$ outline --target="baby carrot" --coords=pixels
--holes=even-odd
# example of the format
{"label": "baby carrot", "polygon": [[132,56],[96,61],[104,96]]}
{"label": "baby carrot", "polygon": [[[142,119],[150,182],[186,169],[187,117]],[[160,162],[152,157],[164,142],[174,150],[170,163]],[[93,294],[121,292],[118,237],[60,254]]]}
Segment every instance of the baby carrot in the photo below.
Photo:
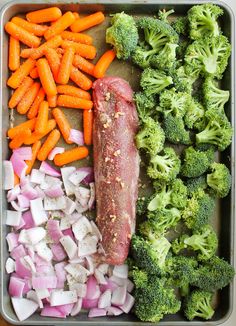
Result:
{"label": "baby carrot", "polygon": [[11,22],[7,22],[5,26],[5,28],[6,32],[26,45],[30,47],[35,48],[39,46],[40,44],[40,39],[36,36],[32,34],[23,28]]}
{"label": "baby carrot", "polygon": [[84,141],[86,145],[91,145],[92,143],[93,124],[93,111],[91,110],[84,110],[83,113],[83,123],[84,137]]}
{"label": "baby carrot", "polygon": [[20,86],[15,90],[10,99],[8,104],[9,108],[13,109],[13,108],[17,106],[17,105],[21,100],[25,94],[28,89],[32,86],[33,82],[33,80],[29,77],[25,77]]}
{"label": "baby carrot", "polygon": [[73,143],[69,139],[71,127],[65,115],[61,109],[56,108],[52,110],[52,114],[54,118],[56,121],[58,127],[66,143],[71,144]]}
{"label": "baby carrot", "polygon": [[80,15],[79,17],[79,13],[75,12],[73,12],[73,14],[75,18],[75,19],[79,19]]}
{"label": "baby carrot", "polygon": [[66,40],[67,40],[84,44],[91,45],[93,41],[93,38],[90,36],[86,34],[80,33],[74,33],[69,31],[65,31],[61,33],[62,38]]}
{"label": "baby carrot", "polygon": [[83,113],[83,119],[84,137],[84,141],[86,145],[92,145],[93,133],[93,110],[84,110]]}
{"label": "baby carrot", "polygon": [[30,119],[32,120],[28,120],[16,126],[9,129],[8,128],[7,135],[10,139],[12,139],[20,132],[26,129],[30,129],[32,131],[34,130],[34,126],[35,126],[36,119]]}
{"label": "baby carrot", "polygon": [[42,87],[41,87],[38,92],[37,96],[36,97],[27,114],[28,119],[31,119],[36,117],[38,113],[40,103],[44,100],[45,94],[45,93]]}
{"label": "baby carrot", "polygon": [[74,57],[73,64],[76,68],[78,68],[84,72],[93,76],[93,73],[95,65],[90,62],[84,58],[82,57],[78,54],[77,53]]}
{"label": "baby carrot", "polygon": [[32,69],[30,73],[30,77],[34,79],[35,79],[39,77],[37,67],[36,67]]}
{"label": "baby carrot", "polygon": [[13,17],[11,20],[11,22],[21,27],[31,33],[37,36],[43,36],[46,31],[48,28],[48,26],[44,25],[40,25],[32,23],[29,22],[19,17]]}
{"label": "baby carrot", "polygon": [[84,158],[88,156],[89,153],[87,148],[83,146],[79,147],[77,147],[70,150],[63,152],[65,153],[58,154],[54,157],[54,161],[55,165],[60,166],[62,166],[68,163],[70,163]]}
{"label": "baby carrot", "polygon": [[91,94],[81,89],[74,86],[68,85],[58,85],[57,88],[58,93],[61,94],[73,96],[86,99],[89,100],[91,100]]}
{"label": "baby carrot", "polygon": [[54,129],[48,136],[44,143],[40,149],[38,153],[37,158],[38,160],[42,161],[46,160],[48,156],[51,151],[56,145],[58,142],[60,138],[60,132],[56,129]]}
{"label": "baby carrot", "polygon": [[96,64],[94,70],[94,77],[96,78],[100,78],[104,77],[106,71],[114,59],[115,59],[116,55],[116,54],[114,50],[108,50],[102,55]]}
{"label": "baby carrot", "polygon": [[81,56],[87,59],[94,59],[96,55],[96,49],[93,45],[89,45],[75,42],[66,40],[63,40],[61,44],[62,48],[67,49],[65,48],[71,47],[75,48],[75,52]]}
{"label": "baby carrot", "polygon": [[49,48],[45,48],[44,53],[48,62],[54,78],[54,80],[56,80],[60,66],[60,59],[58,54],[56,50],[48,47]]}
{"label": "baby carrot", "polygon": [[105,19],[105,17],[103,13],[101,12],[96,12],[96,13],[80,18],[74,22],[71,26],[71,30],[74,32],[80,32],[88,29],[103,22]]}
{"label": "baby carrot", "polygon": [[54,21],[58,19],[62,16],[62,13],[60,9],[56,7],[52,7],[44,9],[43,9],[31,12],[30,11],[27,15],[26,13],[26,17],[29,22],[36,23],[42,23]]}
{"label": "baby carrot", "polygon": [[43,88],[44,88],[45,93],[50,96],[53,96],[57,94],[57,91],[55,82],[53,78],[53,76],[48,63],[47,59],[43,58],[42,58],[37,61],[37,65],[39,77]]}
{"label": "baby carrot", "polygon": [[64,54],[65,50],[63,49],[58,47],[56,50],[57,54],[62,56]]}
{"label": "baby carrot", "polygon": [[53,108],[57,106],[57,95],[53,95],[55,96],[47,96],[47,98],[48,104],[50,108]]}
{"label": "baby carrot", "polygon": [[22,64],[20,66],[9,78],[7,81],[7,85],[12,88],[14,89],[18,88],[26,76],[28,76],[30,72],[34,67],[36,63],[36,61],[31,58],[29,58]]}
{"label": "baby carrot", "polygon": [[20,147],[24,142],[27,138],[31,136],[31,130],[29,129],[25,129],[23,130],[16,134],[16,135],[11,141],[9,144],[9,148],[14,149],[16,149]]}
{"label": "baby carrot", "polygon": [[16,173],[14,173],[14,186],[18,185],[20,183],[20,179]]}
{"label": "baby carrot", "polygon": [[26,169],[26,174],[30,174],[31,171],[36,160],[38,152],[41,146],[41,141],[39,140],[35,142],[32,146],[32,158],[31,160],[27,160],[25,161],[28,166],[27,171]]}
{"label": "baby carrot", "polygon": [[69,108],[82,109],[88,110],[93,108],[93,102],[85,99],[82,99],[80,98],[67,95],[60,95],[58,96],[57,105],[60,106]]}
{"label": "baby carrot", "polygon": [[24,144],[26,145],[30,145],[41,139],[54,129],[56,126],[56,121],[54,119],[50,119],[49,121],[48,119],[47,129],[44,134],[36,134],[35,132],[29,137],[25,140]]}
{"label": "baby carrot", "polygon": [[38,115],[36,119],[35,128],[34,132],[36,133],[34,134],[41,134],[45,133],[45,132],[47,128],[48,119],[49,111],[48,101],[44,101],[40,103],[39,108]]}
{"label": "baby carrot", "polygon": [[48,41],[44,43],[36,49],[23,49],[21,52],[21,57],[23,58],[27,58],[31,57],[34,59],[38,59],[44,55],[44,52],[46,48],[53,48],[55,49],[61,45],[62,39],[60,35],[57,35]]}
{"label": "baby carrot", "polygon": [[70,79],[81,88],[84,90],[89,90],[92,86],[92,81],[85,75],[76,68],[73,65],[70,74]]}
{"label": "baby carrot", "polygon": [[75,52],[74,48],[71,47],[66,49],[64,54],[62,58],[59,70],[57,77],[57,82],[61,84],[67,84],[69,80],[70,76],[71,68],[72,68],[72,64],[74,57]]}
{"label": "baby carrot", "polygon": [[19,40],[14,38],[15,37],[10,36],[9,41],[9,53],[8,66],[11,71],[14,71],[18,69],[20,65],[20,44]]}
{"label": "baby carrot", "polygon": [[48,40],[53,37],[60,34],[66,29],[74,23],[76,19],[72,12],[68,11],[62,16],[52,25],[51,25],[45,33],[44,36],[46,40]]}
{"label": "baby carrot", "polygon": [[27,112],[34,101],[37,95],[40,88],[40,83],[36,82],[26,91],[26,92],[20,102],[18,103],[17,108],[17,112],[20,114],[24,114]]}

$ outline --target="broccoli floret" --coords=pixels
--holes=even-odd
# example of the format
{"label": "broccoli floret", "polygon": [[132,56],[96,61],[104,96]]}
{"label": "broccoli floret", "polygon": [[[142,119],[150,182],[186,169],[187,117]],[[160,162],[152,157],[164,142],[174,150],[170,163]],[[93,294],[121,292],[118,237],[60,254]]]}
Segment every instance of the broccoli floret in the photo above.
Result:
{"label": "broccoli floret", "polygon": [[170,43],[166,43],[164,47],[158,54],[158,55],[153,56],[150,60],[151,66],[155,68],[161,69],[163,70],[172,67],[175,62],[176,58],[176,49],[178,46],[178,44]]}
{"label": "broccoli floret", "polygon": [[232,128],[230,123],[225,115],[221,113],[217,110],[212,109],[207,111],[205,115],[207,119],[208,122],[206,128],[201,132],[196,135],[196,141],[197,145],[202,144],[211,144],[217,146],[219,151],[223,151],[224,150],[230,145],[232,136]]}
{"label": "broccoli floret", "polygon": [[135,285],[136,288],[142,288],[146,286],[148,282],[148,275],[145,271],[138,268],[139,267],[134,266],[132,269],[131,274],[131,276]]}
{"label": "broccoli floret", "polygon": [[138,216],[142,216],[146,214],[147,210],[147,206],[149,202],[150,199],[147,197],[139,197],[136,203],[136,213]]}
{"label": "broccoli floret", "polygon": [[171,9],[167,11],[166,10],[165,8],[161,10],[159,10],[158,14],[158,18],[162,21],[166,22],[164,23],[169,23],[168,18],[171,14],[175,12],[174,9]]}
{"label": "broccoli floret", "polygon": [[175,144],[180,144],[189,145],[191,144],[190,133],[185,128],[183,120],[181,117],[175,117],[171,115],[169,115],[164,118],[163,124],[163,128],[165,132],[166,139],[171,142]]}
{"label": "broccoli floret", "polygon": [[171,77],[165,74],[165,72],[157,70],[151,68],[147,68],[142,72],[140,84],[144,91],[148,96],[160,93],[161,91],[173,83],[173,81]]}
{"label": "broccoli floret", "polygon": [[148,215],[148,220],[142,223],[139,227],[140,233],[144,235],[148,234],[150,229],[154,229],[157,234],[163,235],[171,228],[175,227],[179,221],[181,217],[181,215],[179,209],[173,207],[166,210],[164,210],[160,212],[149,212]]}
{"label": "broccoli floret", "polygon": [[170,114],[174,116],[181,117],[183,117],[187,111],[191,101],[191,97],[188,93],[184,92],[178,92],[173,88],[169,90],[165,90],[161,93],[159,98],[160,102],[158,110],[162,112],[164,116],[166,116]]}
{"label": "broccoli floret", "polygon": [[150,230],[149,234],[145,239],[137,235],[133,235],[131,243],[131,252],[136,264],[139,268],[144,269],[148,274],[152,274],[161,275],[164,273],[165,260],[171,245],[165,237],[155,233]]}
{"label": "broccoli floret", "polygon": [[186,177],[191,178],[197,177],[203,174],[207,171],[209,167],[212,162],[210,161],[209,160],[209,156],[206,152],[200,151],[191,146],[190,146],[183,151],[183,162],[181,168],[181,174]]}
{"label": "broccoli floret", "polygon": [[191,7],[189,11],[188,12],[188,17],[190,28],[190,37],[193,39],[198,39],[203,37],[207,35],[213,36],[217,36],[221,33],[220,32],[219,26],[217,22],[218,17],[223,14],[223,11],[219,6],[210,3],[199,5],[198,5]]}
{"label": "broccoli floret", "polygon": [[160,154],[152,155],[150,161],[149,165],[147,169],[147,174],[153,179],[159,179],[167,182],[172,180],[176,177],[180,170],[180,165],[181,163],[179,158],[175,152],[173,148],[167,147],[165,147],[162,154]]}
{"label": "broccoli floret", "polygon": [[162,150],[164,146],[165,139],[165,135],[163,130],[158,122],[153,120],[153,119],[149,117],[147,118],[146,118],[144,122],[143,127],[138,133],[136,136],[136,144],[138,149],[143,149],[152,155],[154,155]]}
{"label": "broccoli floret", "polygon": [[169,24],[163,21],[149,17],[142,17],[138,22],[138,26],[141,31],[144,35],[144,41],[141,41],[139,46],[136,49],[133,54],[132,59],[137,65],[144,69],[150,66],[151,60],[165,47],[166,43],[171,43],[178,44],[178,35],[172,28]]}
{"label": "broccoli floret", "polygon": [[182,216],[186,225],[189,229],[193,229],[195,230],[199,229],[203,226],[209,222],[209,220],[213,213],[215,206],[215,200],[205,192],[202,188],[198,188],[196,191],[191,194],[191,198],[187,200],[186,206],[183,211]]}
{"label": "broccoli floret", "polygon": [[185,181],[185,184],[187,188],[187,192],[188,196],[192,197],[193,193],[195,193],[198,189],[202,189],[203,190],[207,188],[206,175],[201,175],[200,177],[194,178],[190,178]]}
{"label": "broccoli floret", "polygon": [[235,274],[234,268],[228,262],[221,258],[217,256],[213,256],[213,257],[206,261],[205,261],[203,265],[199,267],[196,271],[196,279],[192,283],[192,285],[196,286],[203,290],[213,292],[217,290],[221,289],[229,284],[232,280]]}
{"label": "broccoli floret", "polygon": [[134,21],[133,17],[128,15],[123,12],[114,15],[111,20],[111,25],[106,31],[106,42],[113,45],[116,51],[116,55],[118,59],[123,59],[125,60],[129,58],[131,54],[135,49],[138,43],[138,30]]}
{"label": "broccoli floret", "polygon": [[181,63],[184,59],[185,53],[187,48],[189,45],[189,40],[187,39],[181,39],[177,48],[176,49],[176,56],[177,58]]}
{"label": "broccoli floret", "polygon": [[223,164],[214,162],[210,167],[211,171],[211,173],[207,174],[207,182],[208,186],[212,189],[214,194],[219,197],[223,198],[227,196],[230,190],[231,186],[231,175],[229,169]]}
{"label": "broccoli floret", "polygon": [[201,228],[195,231],[192,236],[184,235],[183,235],[179,238],[174,240],[172,244],[172,249],[176,254],[183,249],[191,249],[198,252],[197,256],[198,260],[203,261],[210,259],[215,254],[218,244],[218,240],[217,236],[215,232],[209,224],[208,224],[206,225],[205,225]]}
{"label": "broccoli floret", "polygon": [[192,87],[194,83],[197,79],[199,75],[199,74],[198,70],[196,73],[192,71],[189,74],[187,71],[187,66],[181,66],[175,69],[170,69],[169,71],[169,75],[172,77],[176,90],[182,92],[192,93]]}
{"label": "broccoli floret", "polygon": [[148,96],[143,92],[137,92],[139,93],[135,93],[134,98],[136,105],[138,113],[140,119],[144,122],[147,117],[154,115],[155,111],[156,103],[154,96]]}
{"label": "broccoli floret", "polygon": [[215,76],[220,79],[227,66],[229,55],[230,57],[231,47],[227,37],[220,35],[221,36],[214,37],[202,38],[193,42],[193,43],[188,46],[185,57],[185,61],[188,66],[188,72],[195,71],[201,73],[206,76]]}
{"label": "broccoli floret", "polygon": [[223,90],[217,87],[217,83],[213,78],[209,77],[204,81],[203,86],[204,103],[205,103],[207,109],[215,109],[215,108],[219,110],[219,112],[224,113],[224,107],[225,103],[229,101],[230,92],[225,90]]}
{"label": "broccoli floret", "polygon": [[184,17],[178,17],[171,25],[178,34],[181,34],[185,36],[188,36],[189,29],[189,25],[188,18],[187,16],[182,16]]}
{"label": "broccoli floret", "polygon": [[173,288],[168,285],[168,281],[164,278],[160,279],[156,277],[152,277],[147,285],[141,288],[136,288],[134,295],[135,299],[134,311],[138,318],[143,321],[158,322],[167,314],[173,314],[180,310],[181,302],[177,299]]}
{"label": "broccoli floret", "polygon": [[205,114],[205,110],[201,103],[196,100],[197,99],[192,98],[188,107],[188,109],[184,117],[184,121],[186,126],[190,129],[195,129],[199,131],[202,131],[206,126],[207,120],[206,122]]}
{"label": "broccoli floret", "polygon": [[169,184],[168,184],[164,182],[156,182],[154,183],[154,187],[156,192],[151,200],[148,205],[148,211],[152,212],[153,211],[158,211],[162,213],[162,212],[171,208],[171,207],[175,208],[182,209],[185,207],[187,199],[187,190],[182,180],[178,178],[174,180]]}
{"label": "broccoli floret", "polygon": [[197,317],[208,320],[211,319],[214,313],[214,309],[213,309],[211,304],[213,295],[211,292],[200,290],[195,290],[191,292],[191,294],[185,299],[184,306],[184,313],[186,317],[188,320],[192,320],[196,317]]}
{"label": "broccoli floret", "polygon": [[166,264],[166,270],[170,277],[170,283],[174,286],[179,288],[181,296],[185,296],[188,295],[189,291],[189,286],[195,279],[195,271],[198,265],[198,263],[195,257],[190,257],[184,256],[178,255],[180,256],[173,256],[167,259]]}

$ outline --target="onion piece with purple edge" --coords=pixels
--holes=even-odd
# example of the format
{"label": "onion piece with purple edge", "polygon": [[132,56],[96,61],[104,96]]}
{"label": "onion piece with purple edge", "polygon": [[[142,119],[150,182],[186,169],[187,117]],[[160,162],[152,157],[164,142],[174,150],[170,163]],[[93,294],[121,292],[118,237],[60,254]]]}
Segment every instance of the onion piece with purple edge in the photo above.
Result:
{"label": "onion piece with purple edge", "polygon": [[78,221],[72,224],[72,230],[74,234],[76,239],[79,241],[83,240],[85,236],[89,233],[92,233],[92,229],[90,221],[84,216],[82,216]]}
{"label": "onion piece with purple edge", "polygon": [[39,242],[34,246],[35,248],[35,250],[40,257],[46,261],[51,261],[53,257],[52,251],[51,250],[47,245],[47,243],[43,240]]}
{"label": "onion piece with purple edge", "polygon": [[114,306],[110,306],[112,307],[107,307],[106,309],[108,317],[109,316],[117,316],[123,314],[123,311],[120,309]]}
{"label": "onion piece with purple edge", "polygon": [[13,201],[17,199],[17,194],[18,196],[21,192],[21,189],[19,185],[16,185],[16,186],[7,192],[7,201],[9,202]]}
{"label": "onion piece with purple edge", "polygon": [[90,173],[88,170],[85,170],[81,168],[78,169],[69,176],[69,181],[73,183],[76,186],[84,180]]}
{"label": "onion piece with purple edge", "polygon": [[90,184],[88,183],[94,182],[94,171],[92,167],[82,167],[77,170],[83,171],[86,171],[90,173],[82,180],[82,184],[89,186],[88,185]]}
{"label": "onion piece with purple edge", "polygon": [[88,202],[88,206],[89,210],[92,210],[94,208],[95,200],[95,183],[93,182],[89,184],[90,188],[90,197]]}
{"label": "onion piece with purple edge", "polygon": [[135,300],[133,296],[128,293],[127,292],[126,297],[124,304],[118,307],[121,309],[121,310],[128,314],[132,308],[134,304]]}
{"label": "onion piece with purple edge", "polygon": [[58,263],[54,265],[55,271],[57,278],[57,288],[62,289],[64,289],[64,284],[66,280],[66,273],[65,268],[66,264],[65,262],[62,262]]}
{"label": "onion piece with purple edge", "polygon": [[21,297],[23,296],[23,292],[25,285],[24,281],[23,281],[20,279],[13,276],[11,276],[10,279],[9,285],[8,287],[9,295],[13,297]]}
{"label": "onion piece with purple edge", "polygon": [[62,318],[66,318],[66,314],[61,312],[57,307],[52,307],[49,305],[45,305],[40,314],[41,316],[48,317]]}
{"label": "onion piece with purple edge", "polygon": [[54,159],[55,155],[60,154],[65,152],[65,148],[61,147],[56,147],[49,153],[48,157],[49,158],[47,159],[52,161]]}
{"label": "onion piece with purple edge", "polygon": [[113,273],[114,276],[124,279],[127,279],[128,277],[128,265],[126,264],[122,264],[124,265],[118,265],[114,266]]}
{"label": "onion piece with purple edge", "polygon": [[89,272],[89,275],[93,275],[95,270],[95,263],[92,256],[85,256],[86,262],[86,267]]}
{"label": "onion piece with purple edge", "polygon": [[78,257],[91,255],[97,252],[97,248],[98,238],[95,236],[91,236],[87,235],[83,240],[79,241],[78,246]]}
{"label": "onion piece with purple edge", "polygon": [[59,221],[57,220],[50,219],[47,223],[47,230],[50,237],[53,241],[55,243],[59,243],[60,238],[63,237],[63,234],[60,229]]}
{"label": "onion piece with purple edge", "polygon": [[75,316],[78,315],[81,310],[82,306],[82,299],[83,298],[79,297],[72,310],[70,314],[71,316]]}
{"label": "onion piece with purple edge", "polygon": [[33,219],[32,214],[30,210],[27,211],[22,214],[22,218],[24,221],[25,222],[24,229],[29,229],[36,226]]}
{"label": "onion piece with purple edge", "polygon": [[106,310],[104,309],[94,308],[92,308],[89,310],[88,317],[91,318],[105,316],[106,316]]}
{"label": "onion piece with purple edge", "polygon": [[66,208],[66,203],[65,196],[55,197],[56,198],[47,197],[47,195],[44,199],[44,208],[46,211],[57,210],[62,210]]}
{"label": "onion piece with purple edge", "polygon": [[60,171],[57,170],[47,163],[48,162],[43,161],[40,166],[39,170],[42,172],[43,172],[48,175],[55,177],[60,177],[61,175]]}
{"label": "onion piece with purple edge", "polygon": [[43,304],[41,299],[40,298],[39,299],[35,290],[30,290],[26,295],[27,299],[31,300],[37,303],[41,309],[43,308]]}
{"label": "onion piece with purple edge", "polygon": [[112,294],[111,290],[105,290],[107,291],[103,292],[98,301],[98,308],[106,308],[111,306],[111,298]]}
{"label": "onion piece with purple edge", "polygon": [[113,290],[111,301],[112,305],[119,306],[123,305],[125,303],[127,291],[126,292],[126,287],[124,286],[116,288],[114,291]]}
{"label": "onion piece with purple edge", "polygon": [[64,195],[64,192],[61,186],[62,185],[57,184],[47,189],[45,189],[45,194],[49,197],[53,198],[60,197]]}
{"label": "onion piece with purple edge", "polygon": [[17,175],[20,178],[24,177],[27,169],[28,167],[24,160],[21,157],[21,156],[16,153],[13,153],[10,159],[10,160],[12,163],[14,171]]}
{"label": "onion piece with purple edge", "polygon": [[18,275],[23,278],[28,278],[32,277],[32,272],[26,264],[23,257],[22,257],[18,259],[16,259],[15,264],[15,268],[17,275]]}
{"label": "onion piece with purple edge", "polygon": [[53,259],[56,261],[61,261],[65,259],[66,257],[66,253],[61,245],[61,244],[57,243],[59,244],[53,244],[52,243],[51,248],[53,255]]}
{"label": "onion piece with purple edge", "polygon": [[30,204],[30,200],[24,195],[21,194],[17,196],[18,204],[20,208],[29,208]]}
{"label": "onion piece with purple edge", "polygon": [[32,279],[32,285],[33,289],[46,289],[50,288],[52,289],[56,288],[57,284],[57,277],[54,275],[44,275],[40,276],[33,276]]}
{"label": "onion piece with purple edge", "polygon": [[15,150],[14,148],[13,153],[15,153],[23,160],[31,160],[32,158],[32,148],[30,147],[21,147],[16,149]]}
{"label": "onion piece with purple edge", "polygon": [[88,299],[84,298],[82,304],[82,308],[86,309],[95,308],[97,307],[98,302],[98,298],[96,299]]}
{"label": "onion piece with purple edge", "polygon": [[14,188],[14,172],[13,165],[11,161],[4,160],[3,163],[3,189],[5,190],[9,190],[13,188]]}
{"label": "onion piece with purple edge", "polygon": [[5,266],[6,272],[9,274],[14,272],[15,270],[15,261],[13,259],[9,257],[6,261]]}
{"label": "onion piece with purple edge", "polygon": [[102,235],[99,230],[97,226],[94,221],[90,221],[92,229],[92,233],[96,235],[101,242],[102,240]]}
{"label": "onion piece with purple edge", "polygon": [[72,182],[71,183],[69,179],[70,175],[77,169],[74,167],[63,167],[65,168],[61,168],[61,172],[62,178],[64,185],[64,186],[67,196],[73,195],[75,191],[75,187]]}
{"label": "onion piece with purple edge", "polygon": [[32,259],[29,255],[27,255],[23,257],[24,260],[26,264],[32,272],[32,273],[36,273],[36,268],[34,263]]}
{"label": "onion piece with purple edge", "polygon": [[87,285],[85,282],[84,284],[78,283],[71,283],[73,284],[69,284],[69,289],[72,290],[76,290],[78,297],[83,298],[87,297],[86,296],[87,290]]}
{"label": "onion piece with purple edge", "polygon": [[35,302],[31,300],[24,298],[20,298],[12,297],[11,299],[14,310],[19,320],[22,321],[26,320],[29,317],[38,309],[38,304]]}
{"label": "onion piece with purple edge", "polygon": [[21,194],[25,195],[29,200],[31,200],[36,199],[38,195],[37,190],[35,190],[33,186],[29,183],[26,183],[25,185],[21,187]]}
{"label": "onion piece with purple edge", "polygon": [[22,208],[18,205],[19,204],[15,202],[17,201],[11,201],[10,203],[11,205],[16,211],[23,212],[28,210],[28,208]]}
{"label": "onion piece with purple edge", "polygon": [[[88,271],[82,265],[78,264],[67,264],[65,267],[66,272],[70,274],[73,278],[76,281],[80,283],[85,283],[87,280]],[[100,294],[100,289],[99,291],[99,296]],[[90,299],[92,299],[91,297]]]}
{"label": "onion piece with purple edge", "polygon": [[86,296],[85,298],[90,300],[97,299],[100,297],[101,292],[95,277],[93,275],[89,276],[89,277],[87,281],[87,291]]}
{"label": "onion piece with purple edge", "polygon": [[19,235],[19,234],[12,232],[11,232],[7,234],[6,238],[8,245],[8,249],[10,253],[14,248],[18,246],[19,242],[18,243]]}
{"label": "onion piece with purple edge", "polygon": [[94,274],[96,279],[99,284],[103,284],[103,285],[107,284],[107,281],[104,275],[100,270],[96,269],[95,268],[95,272]]}
{"label": "onion piece with purple edge", "polygon": [[21,230],[18,241],[21,243],[25,244],[29,244],[34,245],[41,241],[41,240],[45,238],[46,234],[46,230],[42,227],[36,227],[25,230],[26,229]]}
{"label": "onion piece with purple edge", "polygon": [[84,145],[84,137],[83,132],[75,129],[71,129],[70,132],[70,134],[68,140],[73,142],[74,143],[75,143],[80,146],[80,145]]}
{"label": "onion piece with purple edge", "polygon": [[108,289],[109,289],[113,292],[118,286],[118,285],[110,280],[106,277],[105,277],[107,281],[107,284],[101,285],[100,286],[101,291],[103,292],[107,290]]}
{"label": "onion piece with purple edge", "polygon": [[77,251],[77,246],[75,242],[73,241],[71,237],[67,235],[68,236],[63,236],[60,240],[60,242],[64,248],[69,258],[72,259],[75,255]]}
{"label": "onion piece with purple edge", "polygon": [[75,211],[76,207],[76,203],[68,197],[65,197],[66,203],[66,207],[63,211],[65,214],[70,215]]}
{"label": "onion piece with purple edge", "polygon": [[90,190],[87,188],[81,186],[77,186],[79,187],[76,187],[75,191],[75,195],[77,200],[83,207],[88,206],[88,204],[90,196]]}
{"label": "onion piece with purple edge", "polygon": [[15,260],[19,258],[23,257],[27,254],[26,253],[24,246],[21,244],[17,246],[13,249],[12,250],[10,254],[11,257]]}

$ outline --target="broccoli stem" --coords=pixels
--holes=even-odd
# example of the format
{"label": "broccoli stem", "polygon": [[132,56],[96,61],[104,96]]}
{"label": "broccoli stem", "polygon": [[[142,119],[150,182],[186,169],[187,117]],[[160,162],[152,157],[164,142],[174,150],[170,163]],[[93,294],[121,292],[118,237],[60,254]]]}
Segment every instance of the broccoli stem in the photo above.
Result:
{"label": "broccoli stem", "polygon": [[203,301],[199,301],[199,306],[197,311],[196,312],[196,316],[205,319],[209,319],[213,316],[214,312],[213,308],[211,307],[210,300],[206,298],[205,298],[201,300]]}

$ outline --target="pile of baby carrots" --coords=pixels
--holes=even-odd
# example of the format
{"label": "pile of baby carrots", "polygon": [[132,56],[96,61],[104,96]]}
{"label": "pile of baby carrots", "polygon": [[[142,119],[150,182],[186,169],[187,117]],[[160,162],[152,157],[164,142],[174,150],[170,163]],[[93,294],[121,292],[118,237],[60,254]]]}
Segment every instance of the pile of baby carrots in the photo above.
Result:
{"label": "pile of baby carrots", "polygon": [[[16,109],[19,114],[28,116],[26,121],[8,130],[7,134],[10,140],[9,145],[10,149],[16,149],[23,145],[32,145],[32,161],[27,162],[28,166],[27,173],[30,173],[36,159],[42,161],[46,160],[50,152],[57,144],[62,135],[66,143],[73,144],[70,140],[70,125],[63,111],[57,107],[83,109],[83,122],[84,142],[87,146],[92,144],[93,105],[89,91],[93,83],[91,77],[100,78],[104,76],[107,69],[116,56],[113,50],[107,50],[95,64],[87,59],[93,60],[96,55],[96,48],[92,45],[93,41],[92,37],[82,32],[103,22],[105,18],[103,12],[97,12],[81,18],[77,12],[67,12],[63,14],[57,6],[27,13],[26,18],[14,17],[5,26],[6,32],[10,35],[9,44],[9,69],[13,72],[6,84],[14,90],[9,102],[9,109]],[[54,157],[55,165],[60,166],[84,158],[89,154],[86,146],[78,146]],[[21,43],[28,47],[21,50]],[[47,136],[43,144],[41,139]],[[70,80],[73,84],[68,84]]]}

